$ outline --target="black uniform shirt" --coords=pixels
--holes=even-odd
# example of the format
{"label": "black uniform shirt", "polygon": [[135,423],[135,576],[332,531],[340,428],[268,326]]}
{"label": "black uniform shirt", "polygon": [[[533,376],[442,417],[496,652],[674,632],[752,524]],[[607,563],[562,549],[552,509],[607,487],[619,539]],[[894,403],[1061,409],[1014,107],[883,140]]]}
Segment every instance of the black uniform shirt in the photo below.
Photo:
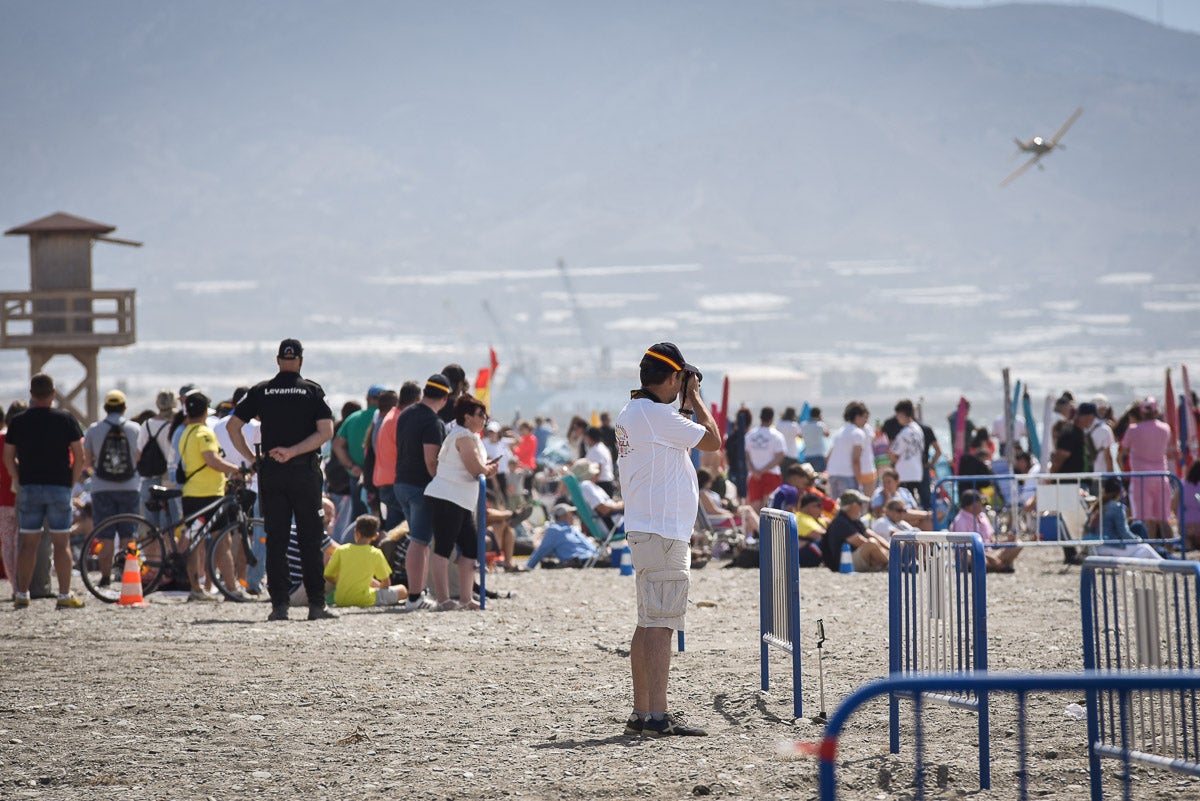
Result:
{"label": "black uniform shirt", "polygon": [[325,399],[323,388],[317,383],[302,377],[297,373],[280,371],[274,378],[255,385],[238,404],[233,413],[245,423],[256,417],[260,417],[262,450],[265,455],[276,447],[293,447],[317,430],[317,420],[332,419],[332,412]]}

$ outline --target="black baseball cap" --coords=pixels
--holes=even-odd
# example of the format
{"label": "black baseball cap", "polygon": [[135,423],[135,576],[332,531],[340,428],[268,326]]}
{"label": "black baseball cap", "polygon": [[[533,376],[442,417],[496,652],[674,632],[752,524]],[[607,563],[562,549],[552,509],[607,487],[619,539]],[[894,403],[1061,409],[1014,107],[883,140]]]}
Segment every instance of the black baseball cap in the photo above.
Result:
{"label": "black baseball cap", "polygon": [[303,354],[303,348],[300,342],[296,339],[289,338],[281,341],[278,352],[277,358],[291,360],[289,359],[301,358]]}
{"label": "black baseball cap", "polygon": [[673,343],[665,342],[652,345],[645,353],[642,360],[642,365],[648,360],[668,365],[675,371],[685,371],[695,373],[698,380],[702,380],[702,374],[700,370],[686,361],[679,348]]}
{"label": "black baseball cap", "polygon": [[428,378],[425,384],[423,393],[425,397],[434,398],[441,398],[449,396],[451,389],[450,381],[442,373],[435,373]]}
{"label": "black baseball cap", "polygon": [[207,412],[210,404],[210,399],[202,392],[198,390],[193,390],[185,397],[184,404],[185,411],[188,416],[195,416],[203,412]]}

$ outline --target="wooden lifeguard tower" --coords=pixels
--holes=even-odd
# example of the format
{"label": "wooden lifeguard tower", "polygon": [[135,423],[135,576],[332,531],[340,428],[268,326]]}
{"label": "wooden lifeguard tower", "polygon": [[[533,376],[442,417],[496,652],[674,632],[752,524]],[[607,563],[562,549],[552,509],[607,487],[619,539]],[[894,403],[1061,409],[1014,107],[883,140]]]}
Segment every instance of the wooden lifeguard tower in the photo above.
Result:
{"label": "wooden lifeguard tower", "polygon": [[[92,286],[92,242],[98,240],[136,247],[142,243],[108,237],[116,228],[61,212],[9,229],[4,235],[27,235],[30,239],[30,292],[0,292],[0,349],[25,348],[29,353],[31,376],[44,370],[45,365],[58,354],[75,358],[84,369],[84,379],[69,392],[60,387],[59,403],[83,422],[95,422],[99,406],[97,367],[99,350],[103,347],[127,346],[136,342],[135,313],[135,290],[94,290]],[[77,403],[80,393],[87,393],[82,407]]]}

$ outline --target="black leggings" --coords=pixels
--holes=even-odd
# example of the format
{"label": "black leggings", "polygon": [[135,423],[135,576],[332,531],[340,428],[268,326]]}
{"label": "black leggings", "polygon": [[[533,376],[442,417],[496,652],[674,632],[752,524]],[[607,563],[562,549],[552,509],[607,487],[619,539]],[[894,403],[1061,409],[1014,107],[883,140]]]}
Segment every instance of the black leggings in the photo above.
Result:
{"label": "black leggings", "polygon": [[436,555],[447,558],[452,555],[456,544],[464,558],[476,559],[478,552],[478,539],[473,512],[445,499],[427,496],[425,500],[433,531],[433,550]]}

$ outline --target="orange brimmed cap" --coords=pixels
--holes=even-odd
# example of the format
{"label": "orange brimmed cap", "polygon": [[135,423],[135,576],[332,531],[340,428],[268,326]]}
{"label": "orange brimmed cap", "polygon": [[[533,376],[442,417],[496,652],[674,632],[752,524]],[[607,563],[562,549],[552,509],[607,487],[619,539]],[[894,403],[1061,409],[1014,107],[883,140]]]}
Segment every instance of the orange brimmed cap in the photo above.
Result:
{"label": "orange brimmed cap", "polygon": [[436,398],[446,397],[451,393],[450,382],[444,375],[438,373],[430,376],[427,380],[425,384],[423,393],[425,397]]}
{"label": "orange brimmed cap", "polygon": [[665,342],[652,345],[645,353],[642,360],[642,364],[646,364],[647,360],[667,365],[675,371],[684,371],[695,373],[698,379],[702,379],[702,375],[699,369],[692,365],[687,363],[680,350],[674,343]]}

